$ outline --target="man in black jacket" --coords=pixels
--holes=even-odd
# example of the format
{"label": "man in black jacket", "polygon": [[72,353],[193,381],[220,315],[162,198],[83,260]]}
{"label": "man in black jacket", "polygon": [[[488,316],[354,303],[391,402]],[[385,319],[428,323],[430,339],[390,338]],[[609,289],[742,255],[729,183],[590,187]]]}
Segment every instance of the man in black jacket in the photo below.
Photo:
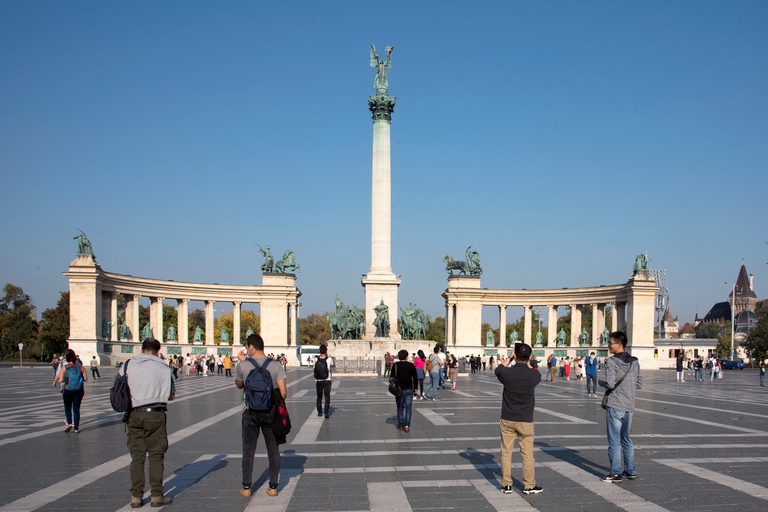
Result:
{"label": "man in black jacket", "polygon": [[504,386],[500,424],[501,434],[501,447],[502,493],[509,494],[513,492],[511,472],[511,460],[515,438],[519,442],[523,464],[522,474],[523,476],[524,494],[536,494],[542,492],[542,487],[536,485],[534,473],[534,432],[533,415],[535,404],[534,390],[541,380],[541,374],[537,369],[533,369],[529,361],[532,351],[529,345],[521,343],[514,346],[515,364],[510,367],[513,358],[508,358],[496,368],[495,375]]}

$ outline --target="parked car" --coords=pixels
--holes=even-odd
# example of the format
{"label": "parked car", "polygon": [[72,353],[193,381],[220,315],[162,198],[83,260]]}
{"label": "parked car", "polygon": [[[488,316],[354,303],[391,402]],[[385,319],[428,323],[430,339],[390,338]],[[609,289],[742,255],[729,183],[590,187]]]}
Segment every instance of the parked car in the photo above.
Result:
{"label": "parked car", "polygon": [[743,360],[739,358],[735,358],[731,361],[724,359],[717,359],[720,363],[722,370],[731,369],[739,369],[743,370],[745,367]]}

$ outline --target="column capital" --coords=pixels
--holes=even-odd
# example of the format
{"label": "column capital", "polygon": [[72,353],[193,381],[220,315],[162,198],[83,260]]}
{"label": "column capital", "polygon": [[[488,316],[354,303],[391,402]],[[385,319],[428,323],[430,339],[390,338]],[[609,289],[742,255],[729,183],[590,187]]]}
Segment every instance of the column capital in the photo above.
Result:
{"label": "column capital", "polygon": [[369,109],[372,113],[372,121],[383,120],[391,122],[391,116],[394,110],[396,97],[382,96],[377,95],[375,96],[369,96],[369,100],[368,105]]}
{"label": "column capital", "polygon": [[243,303],[240,301],[233,301],[233,305],[235,306],[239,306]]}
{"label": "column capital", "polygon": [[508,305],[503,304],[502,305],[498,305],[499,309],[502,310],[506,310],[507,306]]}
{"label": "column capital", "polygon": [[175,299],[177,302],[177,304],[184,304],[188,303],[190,299]]}

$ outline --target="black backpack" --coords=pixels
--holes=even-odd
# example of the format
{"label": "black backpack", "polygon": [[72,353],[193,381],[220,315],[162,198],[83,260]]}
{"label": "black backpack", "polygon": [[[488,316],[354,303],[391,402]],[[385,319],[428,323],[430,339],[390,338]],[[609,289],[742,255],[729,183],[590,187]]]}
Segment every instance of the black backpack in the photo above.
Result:
{"label": "black backpack", "polygon": [[112,387],[110,390],[110,401],[113,409],[117,412],[126,412],[130,411],[132,407],[130,390],[127,378],[127,368],[129,361],[126,361],[123,367],[123,375],[117,374]]}
{"label": "black backpack", "polygon": [[314,370],[314,377],[319,380],[323,380],[327,379],[329,375],[329,371],[327,361],[327,357],[318,357],[315,363]]}

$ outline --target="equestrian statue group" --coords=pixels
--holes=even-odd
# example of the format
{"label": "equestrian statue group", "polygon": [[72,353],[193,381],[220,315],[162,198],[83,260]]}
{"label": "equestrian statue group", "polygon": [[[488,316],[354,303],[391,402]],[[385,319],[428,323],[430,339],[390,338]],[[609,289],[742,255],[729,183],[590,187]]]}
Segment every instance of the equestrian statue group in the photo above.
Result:
{"label": "equestrian statue group", "polygon": [[407,340],[412,340],[427,339],[427,334],[431,321],[431,317],[427,315],[417,306],[413,304],[409,304],[405,310],[401,309],[400,326],[402,339]]}
{"label": "equestrian statue group", "polygon": [[471,250],[471,245],[465,252],[465,261],[455,261],[450,253],[443,256],[443,262],[446,263],[446,272],[450,275],[454,275],[453,271],[456,270],[459,275],[474,275],[478,276],[482,275],[482,269],[480,265],[480,256],[478,252],[474,250]]}
{"label": "equestrian statue group", "polygon": [[327,311],[326,316],[330,327],[332,340],[340,337],[343,339],[362,339],[365,328],[365,319],[363,313],[358,308],[356,303],[349,307],[344,304],[337,296],[335,302],[336,309],[335,313]]}
{"label": "equestrian statue group", "polygon": [[255,244],[259,247],[259,251],[263,256],[265,260],[261,267],[261,271],[265,273],[285,273],[286,269],[291,268],[297,272],[300,272],[300,266],[295,260],[295,255],[293,251],[289,250],[285,251],[282,258],[276,262],[270,252],[272,246],[266,246],[266,248],[262,248],[259,244]]}

